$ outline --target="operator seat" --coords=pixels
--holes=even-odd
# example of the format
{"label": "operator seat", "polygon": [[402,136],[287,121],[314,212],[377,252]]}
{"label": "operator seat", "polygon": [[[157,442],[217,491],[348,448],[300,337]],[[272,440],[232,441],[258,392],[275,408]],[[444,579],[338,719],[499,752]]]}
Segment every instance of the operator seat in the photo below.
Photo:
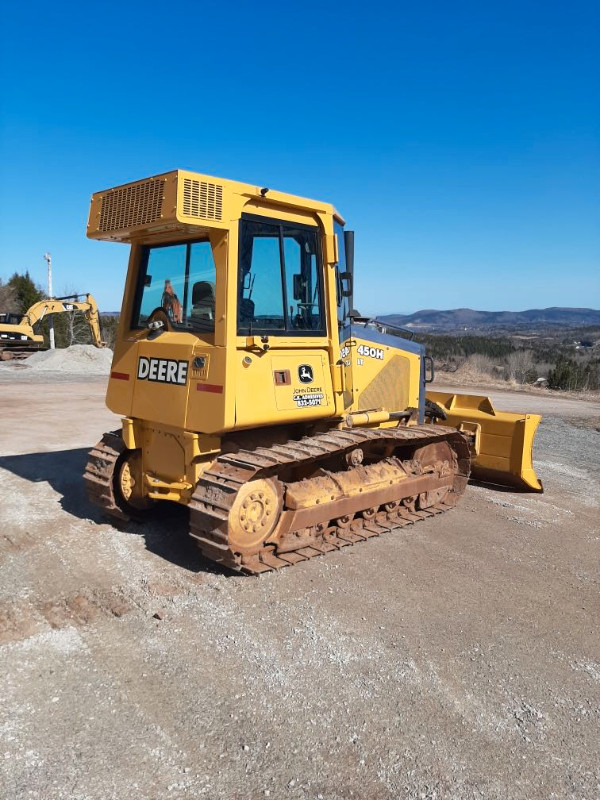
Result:
{"label": "operator seat", "polygon": [[207,281],[200,281],[193,284],[192,295],[192,301],[191,320],[200,327],[214,329],[215,301],[215,284]]}

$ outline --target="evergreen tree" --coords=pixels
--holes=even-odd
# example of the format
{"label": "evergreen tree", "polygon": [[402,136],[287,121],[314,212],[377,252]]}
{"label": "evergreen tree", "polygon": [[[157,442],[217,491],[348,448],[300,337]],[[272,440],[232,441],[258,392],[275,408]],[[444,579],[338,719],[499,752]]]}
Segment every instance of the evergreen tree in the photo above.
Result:
{"label": "evergreen tree", "polygon": [[561,355],[558,358],[554,369],[549,372],[548,377],[548,386],[552,389],[572,390],[593,389],[597,389],[600,384],[600,361],[596,359],[586,363],[578,363],[572,359]]}
{"label": "evergreen tree", "polygon": [[20,304],[16,295],[14,288],[8,284],[3,283],[0,278],[0,313],[19,313]]}
{"label": "evergreen tree", "polygon": [[41,288],[34,283],[27,270],[24,274],[14,273],[7,284],[14,290],[19,307],[19,312],[24,315],[32,305],[45,297],[45,295]]}

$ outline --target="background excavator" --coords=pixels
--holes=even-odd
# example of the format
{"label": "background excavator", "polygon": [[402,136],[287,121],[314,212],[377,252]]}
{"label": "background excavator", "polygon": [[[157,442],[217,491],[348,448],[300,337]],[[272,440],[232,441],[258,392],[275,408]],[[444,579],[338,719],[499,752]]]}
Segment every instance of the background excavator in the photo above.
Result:
{"label": "background excavator", "polygon": [[132,246],[107,396],[107,407],[123,417],[121,430],[107,433],[91,452],[84,476],[89,498],[116,519],[145,518],[157,502],[172,501],[189,507],[191,533],[207,557],[231,569],[258,573],[290,565],[447,511],[458,502],[470,476],[541,492],[532,464],[532,444],[540,416],[496,411],[488,398],[425,392],[434,366],[408,332],[362,317],[352,309],[354,236],[332,205],[256,186],[178,170],[93,194],[87,236]]}
{"label": "background excavator", "polygon": [[55,314],[81,312],[89,326],[95,347],[104,347],[100,328],[98,307],[94,298],[90,293],[42,300],[32,305],[24,315],[9,313],[0,313],[0,359],[5,360],[13,358],[25,358],[36,350],[44,349],[44,335],[35,332],[34,327],[46,317]]}

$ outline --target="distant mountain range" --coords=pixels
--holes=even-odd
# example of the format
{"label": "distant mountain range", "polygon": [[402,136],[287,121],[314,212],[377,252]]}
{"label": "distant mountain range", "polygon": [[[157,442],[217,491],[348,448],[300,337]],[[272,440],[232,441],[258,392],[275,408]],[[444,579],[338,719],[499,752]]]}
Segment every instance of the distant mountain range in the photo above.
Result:
{"label": "distant mountain range", "polygon": [[463,329],[472,330],[506,328],[578,327],[600,325],[600,310],[577,308],[552,307],[545,309],[532,309],[518,312],[502,311],[498,312],[480,311],[465,308],[449,310],[423,310],[410,314],[389,314],[378,317],[381,321],[407,328],[425,330],[456,330]]}
{"label": "distant mountain range", "polygon": [[[527,328],[600,326],[600,310],[581,308],[552,307],[545,309],[533,309],[517,312],[503,311],[497,312],[481,311],[464,308],[448,310],[439,310],[425,309],[409,314],[391,314],[378,316],[379,319],[390,324],[412,329],[447,331],[465,329],[472,330],[489,329],[506,329]],[[120,311],[100,312],[100,316],[120,317]]]}

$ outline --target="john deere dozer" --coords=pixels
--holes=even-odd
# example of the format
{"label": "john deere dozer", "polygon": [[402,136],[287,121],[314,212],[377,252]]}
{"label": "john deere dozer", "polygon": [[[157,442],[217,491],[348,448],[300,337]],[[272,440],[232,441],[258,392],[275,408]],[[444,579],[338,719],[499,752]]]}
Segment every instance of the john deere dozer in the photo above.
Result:
{"label": "john deere dozer", "polygon": [[107,397],[108,408],[123,417],[121,430],[106,434],[91,452],[84,476],[90,499],[116,519],[144,518],[159,501],[174,501],[190,508],[190,531],[206,557],[232,569],[258,573],[290,565],[447,511],[456,504],[472,472],[482,478],[541,492],[532,464],[532,443],[540,416],[497,412],[487,398],[425,392],[430,364],[423,348],[407,333],[359,316],[352,308],[354,236],[332,205],[246,184],[178,170],[97,193],[92,198],[87,236],[131,245],[130,259]]}

